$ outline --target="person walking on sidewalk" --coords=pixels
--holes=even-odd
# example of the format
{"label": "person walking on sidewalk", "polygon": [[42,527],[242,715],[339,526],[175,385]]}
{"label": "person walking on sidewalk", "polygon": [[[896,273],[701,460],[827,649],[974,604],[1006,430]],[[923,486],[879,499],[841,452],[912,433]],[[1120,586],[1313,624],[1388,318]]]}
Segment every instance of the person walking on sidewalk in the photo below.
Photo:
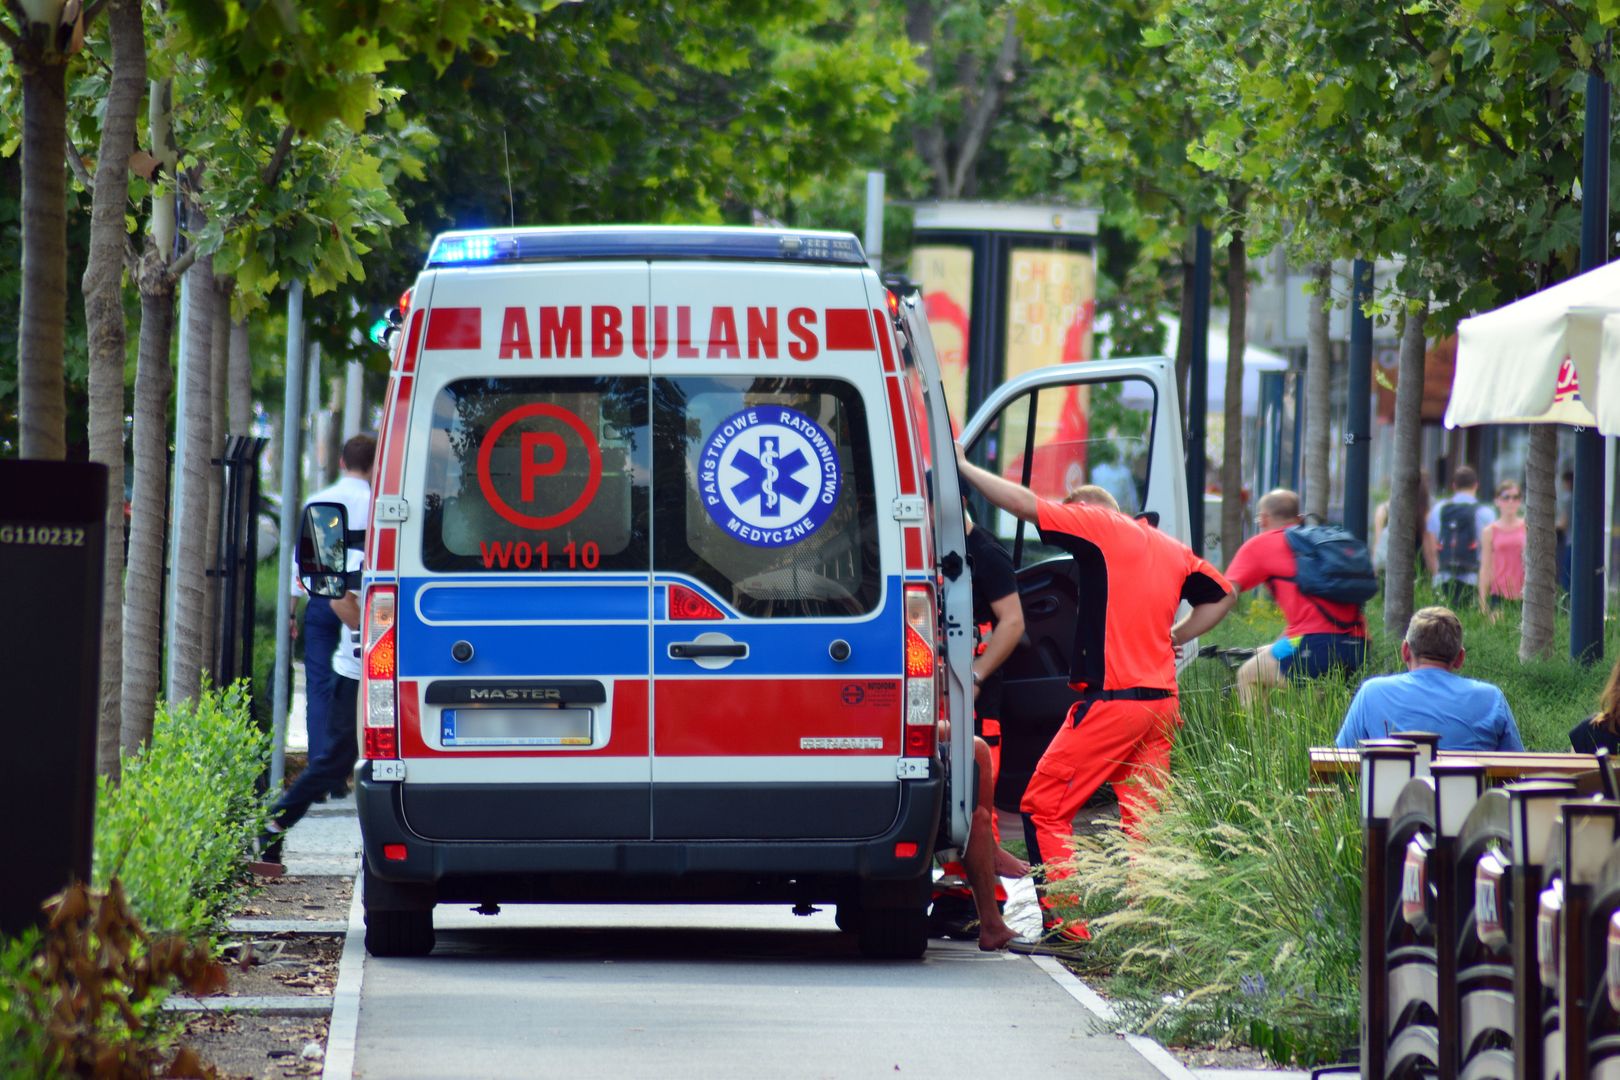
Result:
{"label": "person walking on sidewalk", "polygon": [[[307,762],[312,763],[322,756],[335,732],[331,718],[336,685],[330,658],[341,642],[342,626],[333,609],[334,601],[320,597],[309,597],[303,613],[304,665],[306,688],[306,727],[308,738]],[[371,504],[371,484],[376,444],[372,436],[361,434],[348,439],[341,451],[341,475],[336,482],[314,493],[305,503],[336,503],[345,507],[349,531],[362,532],[368,527]],[[340,782],[332,791],[319,793],[323,799],[329,794],[340,798],[347,793],[346,783]],[[292,585],[294,598],[304,598],[305,592],[297,582]]]}
{"label": "person walking on sidewalk", "polygon": [[[329,737],[319,755],[311,755],[304,770],[273,804],[265,831],[260,838],[261,858],[265,863],[280,864],[284,834],[304,817],[314,802],[322,801],[327,794],[343,791],[358,759],[358,695],[361,672],[360,604],[357,592],[349,591],[342,598],[330,600],[330,607],[341,628],[338,643],[329,658],[333,674]],[[349,549],[349,568],[352,573],[360,569],[361,552]]]}
{"label": "person walking on sidewalk", "polygon": [[[1080,696],[1038,763],[1021,803],[1030,859],[1045,866],[1037,875],[1045,933],[1038,943],[1015,941],[1009,947],[1018,952],[1054,952],[1090,937],[1084,923],[1060,920],[1045,896],[1045,886],[1070,874],[1072,821],[1086,801],[1105,781],[1115,784],[1124,830],[1136,837],[1143,812],[1155,805],[1155,790],[1169,769],[1171,743],[1180,722],[1176,659],[1178,647],[1217,625],[1235,603],[1235,591],[1217,569],[1150,523],[1123,514],[1108,491],[1088,484],[1076,489],[1065,504],[1042,499],[1028,489],[969,463],[958,445],[959,470],[992,504],[1038,526],[1044,540],[1071,553],[1076,561],[1081,588],[1088,602],[1080,606],[1069,683]],[[1184,599],[1193,609],[1178,621],[1176,615]]]}

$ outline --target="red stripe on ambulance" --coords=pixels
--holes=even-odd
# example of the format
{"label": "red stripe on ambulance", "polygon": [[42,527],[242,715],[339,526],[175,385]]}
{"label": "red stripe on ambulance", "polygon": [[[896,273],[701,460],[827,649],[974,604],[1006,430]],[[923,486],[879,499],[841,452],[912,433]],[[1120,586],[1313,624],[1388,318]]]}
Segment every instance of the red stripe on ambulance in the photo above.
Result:
{"label": "red stripe on ambulance", "polygon": [[382,495],[399,495],[411,393],[414,377],[404,374],[397,379],[397,384],[386,428],[387,434],[385,443],[386,451],[381,485],[378,493]]}
{"label": "red stripe on ambulance", "polygon": [[476,350],[481,348],[482,309],[467,307],[435,307],[428,323],[425,348],[429,350]]}
{"label": "red stripe on ambulance", "polygon": [[414,371],[421,341],[423,323],[425,311],[417,310],[413,316],[402,356],[401,371],[407,373]]}
{"label": "red stripe on ambulance", "polygon": [[[659,678],[656,691],[656,755],[662,757],[805,756],[897,755],[900,751],[901,678],[886,679],[806,679],[731,680],[710,678]],[[836,748],[838,740],[860,740],[868,745]],[[760,723],[760,716],[776,717],[775,723]]]}
{"label": "red stripe on ambulance", "polygon": [[395,571],[397,530],[393,527],[375,528],[375,540],[373,546],[372,568],[379,572],[391,572]]}
{"label": "red stripe on ambulance", "polygon": [[866,309],[844,309],[828,308],[826,312],[826,326],[825,333],[827,350],[834,351],[869,350],[873,348],[872,328]]}
{"label": "red stripe on ambulance", "polygon": [[927,565],[924,560],[924,550],[921,529],[908,526],[903,530],[904,542],[904,568],[909,571],[927,569]]}
{"label": "red stripe on ambulance", "polygon": [[911,450],[911,438],[900,394],[898,380],[892,376],[885,379],[889,403],[889,410],[896,448],[901,495],[915,495],[919,492],[918,480]]}
{"label": "red stripe on ambulance", "polygon": [[880,309],[872,309],[872,319],[885,372],[892,374],[896,371],[895,360],[891,342],[892,329],[886,314]]}

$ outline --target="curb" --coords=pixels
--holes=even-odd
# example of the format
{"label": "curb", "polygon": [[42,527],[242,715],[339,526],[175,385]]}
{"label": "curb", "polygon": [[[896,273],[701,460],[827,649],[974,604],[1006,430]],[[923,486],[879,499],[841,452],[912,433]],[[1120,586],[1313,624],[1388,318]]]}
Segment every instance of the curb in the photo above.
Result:
{"label": "curb", "polygon": [[[1047,956],[1029,956],[1030,960],[1041,969],[1096,1019],[1111,1026],[1115,1024],[1117,1019],[1110,1004],[1054,958]],[[1197,1076],[1157,1041],[1144,1036],[1120,1033],[1127,1043],[1161,1075],[1169,1080],[1198,1080]]]}
{"label": "curb", "polygon": [[347,928],[339,964],[337,982],[333,992],[331,1014],[328,1028],[322,1080],[351,1080],[354,1068],[360,1005],[360,995],[365,958],[362,895],[363,871],[355,874]]}

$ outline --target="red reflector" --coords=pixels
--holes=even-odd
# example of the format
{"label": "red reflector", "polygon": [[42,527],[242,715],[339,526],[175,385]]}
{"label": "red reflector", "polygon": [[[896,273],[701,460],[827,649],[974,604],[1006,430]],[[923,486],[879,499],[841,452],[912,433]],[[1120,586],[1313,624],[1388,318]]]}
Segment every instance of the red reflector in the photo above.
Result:
{"label": "red reflector", "polygon": [[914,842],[896,842],[894,849],[894,854],[897,859],[910,859],[916,857],[918,850],[918,845]]}
{"label": "red reflector", "polygon": [[395,677],[396,667],[395,632],[391,626],[370,649],[367,655],[367,678],[373,680],[391,680]]}
{"label": "red reflector", "polygon": [[398,744],[395,727],[372,728],[367,726],[364,730],[364,757],[369,760],[394,759],[398,757]]}
{"label": "red reflector", "polygon": [[384,858],[390,861],[405,861],[407,857],[407,849],[405,844],[385,844],[383,848]]}
{"label": "red reflector", "polygon": [[905,637],[905,656],[906,674],[908,678],[921,678],[932,677],[934,670],[934,650],[915,629],[907,625]]}
{"label": "red reflector", "polygon": [[904,757],[928,757],[933,755],[935,744],[935,729],[933,724],[906,725]]}
{"label": "red reflector", "polygon": [[711,602],[691,589],[678,584],[673,584],[668,587],[668,617],[672,620],[719,620],[725,618],[724,614]]}

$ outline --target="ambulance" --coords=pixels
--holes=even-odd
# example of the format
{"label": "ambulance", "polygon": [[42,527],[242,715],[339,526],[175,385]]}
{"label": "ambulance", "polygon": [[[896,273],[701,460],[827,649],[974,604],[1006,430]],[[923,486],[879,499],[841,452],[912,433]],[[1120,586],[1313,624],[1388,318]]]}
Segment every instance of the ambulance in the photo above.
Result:
{"label": "ambulance", "polygon": [[[964,843],[972,811],[971,594],[951,427],[920,302],[888,292],[849,233],[700,227],[505,228],[439,235],[401,309],[380,436],[364,574],[357,796],[363,839],[366,946],[373,955],[420,955],[433,949],[435,904],[735,902],[831,906],[867,956],[922,956],[934,849]],[[1136,380],[1148,400],[1140,502],[1186,527],[1174,397],[1166,361],[1069,365],[1005,387],[968,428],[984,461],[1039,425],[1041,404],[1087,384]],[[1033,635],[1020,662],[1046,692],[1068,664],[1060,621],[1082,600],[1074,578],[1006,521],[996,523],[1029,551]],[[1032,459],[1000,463],[1027,480]]]}

